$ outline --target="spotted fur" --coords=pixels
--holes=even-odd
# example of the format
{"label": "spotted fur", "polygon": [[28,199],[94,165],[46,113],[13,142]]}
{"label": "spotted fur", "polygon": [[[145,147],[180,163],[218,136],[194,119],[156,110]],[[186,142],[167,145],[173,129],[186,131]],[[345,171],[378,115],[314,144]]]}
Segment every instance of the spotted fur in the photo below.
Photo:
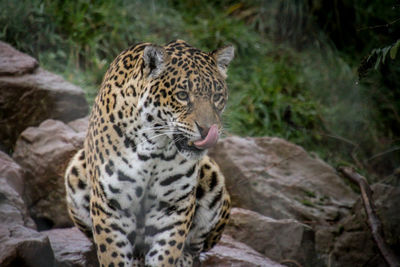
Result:
{"label": "spotted fur", "polygon": [[206,156],[206,150],[194,146],[192,142],[203,139],[212,125],[217,124],[221,128],[220,116],[227,100],[226,69],[233,56],[233,47],[229,46],[210,53],[205,53],[179,40],[162,47],[147,43],[138,44],[122,52],[111,64],[105,76],[91,113],[88,131],[83,148],[73,157],[67,169],[65,179],[69,212],[74,222],[88,237],[93,238],[101,266],[192,266],[202,252],[209,250],[218,242],[229,216],[230,200],[224,184],[224,178],[216,163]]}

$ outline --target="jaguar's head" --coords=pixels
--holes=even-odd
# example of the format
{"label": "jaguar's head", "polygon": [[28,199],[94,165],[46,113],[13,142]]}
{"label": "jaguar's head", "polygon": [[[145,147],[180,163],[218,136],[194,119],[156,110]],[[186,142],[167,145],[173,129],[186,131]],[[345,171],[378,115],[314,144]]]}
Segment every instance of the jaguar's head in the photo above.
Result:
{"label": "jaguar's head", "polygon": [[163,47],[151,45],[146,46],[143,52],[144,74],[147,80],[146,87],[149,96],[153,97],[149,106],[148,111],[154,119],[153,125],[157,124],[173,141],[179,151],[188,158],[199,157],[209,148],[216,144],[221,131],[221,114],[225,107],[227,99],[227,86],[225,80],[228,65],[234,56],[234,46],[227,46],[206,54],[183,41],[179,40],[170,43]]}

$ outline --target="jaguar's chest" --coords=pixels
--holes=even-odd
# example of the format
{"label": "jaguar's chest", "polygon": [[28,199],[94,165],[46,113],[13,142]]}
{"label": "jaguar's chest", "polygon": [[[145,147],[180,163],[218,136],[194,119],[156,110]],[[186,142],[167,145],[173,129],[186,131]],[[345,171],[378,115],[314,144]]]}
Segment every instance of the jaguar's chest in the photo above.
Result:
{"label": "jaguar's chest", "polygon": [[[149,209],[158,205],[156,203],[170,203],[174,202],[188,192],[194,192],[197,184],[198,168],[198,161],[188,160],[177,152],[163,153],[159,151],[147,151],[143,150],[137,151],[122,149],[119,154],[120,156],[115,155],[109,158],[113,163],[113,168],[112,173],[107,173],[107,163],[104,168],[106,172],[99,179],[108,199],[117,204],[118,208],[128,213],[139,214],[142,209]],[[141,206],[136,204],[141,202]]]}

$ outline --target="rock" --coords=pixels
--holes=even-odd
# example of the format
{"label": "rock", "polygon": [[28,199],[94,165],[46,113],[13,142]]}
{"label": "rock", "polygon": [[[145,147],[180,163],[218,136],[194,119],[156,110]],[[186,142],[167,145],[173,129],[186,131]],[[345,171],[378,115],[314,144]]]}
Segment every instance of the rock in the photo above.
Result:
{"label": "rock", "polygon": [[15,49],[11,46],[5,43],[0,41],[0,76],[5,75],[20,75],[33,72],[38,66],[38,62],[33,58],[26,54],[22,53]]}
{"label": "rock", "polygon": [[56,262],[58,267],[81,267],[95,267],[99,266],[96,251],[90,240],[86,238],[84,234],[74,227],[75,228],[60,229],[56,229],[42,232],[49,237],[50,243],[52,248],[54,252]]}
{"label": "rock", "polygon": [[260,138],[250,138],[228,137],[217,144],[215,148],[209,151],[209,155],[216,160],[225,176],[228,189],[234,206],[252,210],[275,219],[293,219],[310,224],[318,222],[336,221],[348,213],[357,196],[352,191],[337,174],[335,170],[327,164],[317,158],[313,158],[302,148],[279,138],[264,137]]}
{"label": "rock", "polygon": [[315,252],[314,235],[314,231],[308,226],[293,219],[286,219],[276,220],[252,211],[239,208],[232,208],[230,221],[225,230],[224,233],[241,242],[251,247],[255,250],[273,260],[279,262],[286,260],[293,260],[299,263],[303,266],[318,266]]}
{"label": "rock", "polygon": [[[336,229],[329,228],[324,231],[320,230],[323,234],[328,235],[334,236],[335,242],[330,252],[330,260],[333,266],[387,266],[383,258],[382,258],[376,245],[373,240],[367,221],[366,216],[361,198],[359,198],[352,209],[352,213],[342,220],[336,225]],[[400,208],[397,206],[400,201],[400,188],[380,183],[370,186],[372,187],[376,213],[381,221],[384,233],[384,237],[387,244],[391,246],[394,251],[398,254],[400,246],[400,231],[398,226],[400,225]]]}
{"label": "rock", "polygon": [[6,179],[0,178],[0,259],[0,266],[53,266],[54,260],[54,256],[47,237],[38,232],[33,229],[35,226],[32,220],[29,216],[23,201],[18,193],[8,184]]}
{"label": "rock", "polygon": [[70,122],[69,121],[68,126],[69,126],[77,132],[84,133],[86,136],[86,133],[88,128],[89,122],[89,116],[87,116]]}
{"label": "rock", "polygon": [[7,267],[21,266],[44,267],[53,267],[55,262],[53,252],[48,239],[46,236],[29,228],[24,227],[20,225],[8,226],[1,224],[0,227],[0,266]]}
{"label": "rock", "polygon": [[[0,129],[0,147],[4,150],[8,150],[12,149],[17,138],[24,129],[30,126],[36,126],[46,119],[54,119],[66,122],[88,115],[88,106],[82,89],[66,81],[61,77],[37,67],[36,61],[28,56],[17,51],[4,43],[0,43]],[[2,58],[3,53],[6,57]]]}
{"label": "rock", "polygon": [[[247,244],[276,260],[285,256],[309,266],[330,265],[329,254],[334,248],[338,230],[336,223],[349,216],[352,207],[358,197],[331,166],[321,160],[311,156],[302,148],[279,138],[264,137],[260,138],[251,138],[229,137],[216,144],[218,145],[210,150],[209,154],[219,165],[226,178],[226,183],[234,206],[254,211],[279,221],[269,221],[269,225],[278,229],[274,230],[267,229],[263,234],[275,238],[274,232],[279,230],[279,226],[286,219],[295,219],[297,223],[289,222],[280,230],[284,233],[276,243],[265,241],[265,246],[270,243],[272,247],[264,247],[258,242],[256,246],[248,241]],[[236,228],[236,233],[228,232],[245,243],[247,229],[243,228],[243,233]],[[247,227],[256,227],[242,217],[240,221],[232,222]],[[301,223],[311,226],[314,231],[308,232]],[[284,247],[291,241],[296,242],[292,246]],[[284,230],[293,230],[293,233],[285,233]],[[257,228],[250,228],[249,235]],[[304,242],[304,250],[301,252],[302,242]],[[288,236],[294,240],[283,239]],[[254,234],[254,240],[258,234]],[[313,255],[314,251],[318,252]]]}
{"label": "rock", "polygon": [[381,221],[383,229],[385,240],[388,244],[392,246],[396,246],[399,250],[398,251],[400,254],[400,208],[397,203],[400,203],[400,186],[393,186],[381,183],[378,183],[371,186],[373,193],[377,214]]}
{"label": "rock", "polygon": [[248,246],[233,239],[229,236],[223,235],[220,242],[211,250],[204,255],[206,259],[202,261],[202,266],[213,267],[211,266],[226,267],[239,267],[243,266],[250,267],[255,266],[262,267],[282,267],[282,265],[275,262],[263,256]]}
{"label": "rock", "polygon": [[25,173],[23,169],[11,158],[6,154],[4,152],[0,151],[0,179],[5,179],[10,186],[20,195],[23,195],[24,189],[24,175]]}
{"label": "rock", "polygon": [[21,225],[32,228],[35,228],[35,225],[29,215],[24,202],[19,194],[15,191],[13,187],[8,184],[7,180],[1,177],[0,180],[0,217],[1,225],[6,226]]}
{"label": "rock", "polygon": [[39,230],[48,229],[52,227],[60,227],[71,226],[72,224],[67,212],[65,197],[64,180],[63,176],[67,163],[76,151],[82,147],[85,133],[75,131],[70,127],[62,122],[53,120],[46,120],[37,127],[29,127],[21,134],[16,143],[15,150],[13,157],[26,171],[25,192],[26,200],[33,218],[37,224]]}

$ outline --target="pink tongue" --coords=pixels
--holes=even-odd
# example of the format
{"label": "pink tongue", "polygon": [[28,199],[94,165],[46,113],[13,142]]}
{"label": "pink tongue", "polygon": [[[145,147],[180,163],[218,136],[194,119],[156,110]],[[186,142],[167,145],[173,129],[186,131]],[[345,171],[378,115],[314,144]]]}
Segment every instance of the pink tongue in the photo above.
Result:
{"label": "pink tongue", "polygon": [[201,149],[205,149],[209,148],[213,146],[217,143],[219,135],[218,132],[218,126],[215,124],[213,124],[210,128],[206,137],[202,140],[195,141],[194,144],[197,148]]}

